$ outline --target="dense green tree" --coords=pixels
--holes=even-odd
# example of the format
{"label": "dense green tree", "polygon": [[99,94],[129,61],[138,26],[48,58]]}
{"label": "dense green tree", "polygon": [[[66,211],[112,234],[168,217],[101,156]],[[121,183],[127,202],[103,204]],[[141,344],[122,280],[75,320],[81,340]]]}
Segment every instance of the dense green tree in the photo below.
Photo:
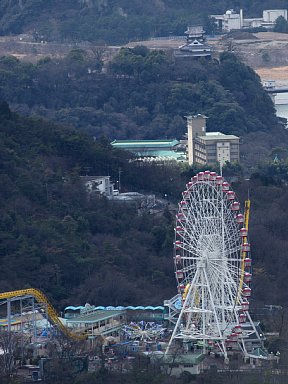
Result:
{"label": "dense green tree", "polygon": [[[15,110],[25,114],[38,114],[62,123],[69,124],[86,131],[92,136],[97,138],[104,134],[111,139],[144,138],[154,139],[168,136],[180,139],[186,130],[185,116],[189,114],[203,113],[208,116],[208,130],[215,130],[242,135],[252,131],[268,131],[277,124],[274,107],[270,99],[263,89],[259,77],[230,53],[222,53],[220,63],[205,61],[176,61],[166,52],[154,50],[150,51],[145,47],[137,45],[134,49],[122,48],[109,64],[107,73],[102,73],[101,54],[93,49],[90,53],[75,48],[62,60],[43,59],[34,65],[22,63],[18,59],[7,57],[0,58],[0,76],[1,80],[0,93],[4,99],[12,103]],[[177,124],[172,123],[177,116]]]}
{"label": "dense green tree", "polygon": [[288,33],[288,22],[283,16],[279,16],[276,20],[276,22],[274,28],[274,32],[287,33]]}
{"label": "dense green tree", "polygon": [[[70,304],[82,304],[87,301],[100,305],[161,304],[163,299],[171,297],[176,292],[173,268],[173,204],[179,200],[185,184],[199,169],[173,163],[165,164],[146,164],[134,162],[130,154],[113,149],[105,138],[93,140],[71,128],[57,126],[39,119],[20,118],[17,114],[11,112],[7,104],[3,102],[0,109],[1,186],[0,195],[0,258],[2,267],[0,273],[0,290],[5,291],[33,286],[44,290],[58,307]],[[246,199],[248,188],[252,203],[250,233],[254,261],[253,265],[255,300],[281,305],[287,301],[285,249],[287,245],[287,158],[279,155],[279,159],[258,168],[249,181],[242,180],[243,170],[235,165],[229,165],[223,169],[224,176],[238,178],[235,188],[242,203]],[[134,206],[115,205],[103,198],[88,198],[79,176],[87,174],[96,175],[110,174],[113,181],[117,180],[120,167],[122,190],[145,191],[166,199],[169,204],[167,208],[155,215],[147,211],[140,214]],[[279,148],[275,148],[270,154],[279,153]]]}
{"label": "dense green tree", "polygon": [[[130,157],[128,153],[113,149],[105,138],[93,141],[73,129],[56,126],[38,119],[25,119],[11,113],[7,103],[2,102],[0,123],[1,169],[0,179],[4,184],[0,194],[0,236],[1,240],[0,255],[2,266],[0,277],[0,290],[4,291],[33,286],[44,290],[59,306],[72,301],[80,303],[88,300],[94,303],[129,304],[153,304],[153,300],[147,295],[147,284],[150,290],[155,290],[154,303],[161,304],[163,297],[173,295],[174,283],[171,249],[173,229],[171,215],[155,216],[148,213],[138,216],[136,206],[116,205],[103,198],[87,198],[80,176],[88,172],[93,175],[110,174],[115,181],[120,167],[122,171],[122,188],[139,189],[151,191],[153,183],[158,185],[153,190],[161,195],[165,192],[172,199],[177,199],[180,190],[171,186],[171,177],[174,172],[175,184],[179,178],[179,169],[176,165],[162,166],[162,179],[157,178],[158,169],[143,168],[140,173],[138,165],[128,161]],[[145,173],[145,184],[142,178]]]}
{"label": "dense green tree", "polygon": [[203,0],[176,1],[166,0],[161,1],[151,0],[144,1],[136,0],[132,1],[122,0],[113,1],[109,0],[101,1],[97,0],[81,1],[65,1],[61,3],[55,0],[25,0],[19,1],[1,0],[0,5],[0,33],[10,35],[34,31],[33,35],[37,42],[50,40],[89,41],[103,41],[107,43],[126,43],[132,40],[138,40],[158,36],[182,35],[188,24],[204,24],[209,34],[213,31],[214,27],[212,22],[206,17],[210,14],[221,13],[230,8],[238,9],[242,8],[248,17],[260,17],[263,9],[286,8],[285,0],[257,0],[250,2],[246,0],[221,1]]}

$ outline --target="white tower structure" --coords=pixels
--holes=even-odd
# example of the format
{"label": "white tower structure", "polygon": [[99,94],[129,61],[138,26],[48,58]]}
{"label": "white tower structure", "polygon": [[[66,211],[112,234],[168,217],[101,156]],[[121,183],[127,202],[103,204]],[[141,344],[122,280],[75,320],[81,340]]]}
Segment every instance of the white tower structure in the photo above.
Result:
{"label": "white tower structure", "polygon": [[187,116],[188,141],[188,161],[189,165],[191,165],[195,162],[194,155],[194,142],[196,137],[199,136],[205,136],[206,132],[206,121],[207,117],[205,115],[197,114],[199,115],[191,116]]}

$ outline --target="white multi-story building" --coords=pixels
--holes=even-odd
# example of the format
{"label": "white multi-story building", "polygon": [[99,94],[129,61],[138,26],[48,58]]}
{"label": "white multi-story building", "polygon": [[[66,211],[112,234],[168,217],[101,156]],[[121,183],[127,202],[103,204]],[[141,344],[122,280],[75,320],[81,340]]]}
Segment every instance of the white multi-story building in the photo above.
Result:
{"label": "white multi-story building", "polygon": [[218,132],[206,132],[206,116],[199,114],[199,115],[187,117],[188,139],[188,159],[189,165],[196,164],[212,164],[219,163],[223,165],[227,162],[239,162],[239,137],[232,135],[228,135]]}
{"label": "white multi-story building", "polygon": [[243,18],[243,9],[240,9],[239,14],[232,9],[226,11],[224,15],[210,15],[210,18],[213,18],[217,22],[219,30],[224,32],[228,32],[232,30],[238,30],[247,28],[251,28],[264,27],[271,30],[274,26],[278,17],[283,16],[287,21],[287,9],[283,9],[265,10],[263,12],[262,18]]}

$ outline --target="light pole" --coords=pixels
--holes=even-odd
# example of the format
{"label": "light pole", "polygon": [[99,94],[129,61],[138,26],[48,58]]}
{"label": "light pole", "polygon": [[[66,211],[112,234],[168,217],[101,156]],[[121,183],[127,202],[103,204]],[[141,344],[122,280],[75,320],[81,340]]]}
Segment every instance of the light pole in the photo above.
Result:
{"label": "light pole", "polygon": [[118,187],[119,190],[119,194],[121,191],[121,175],[122,171],[120,167],[118,170],[118,177],[119,183],[118,185],[119,189]]}

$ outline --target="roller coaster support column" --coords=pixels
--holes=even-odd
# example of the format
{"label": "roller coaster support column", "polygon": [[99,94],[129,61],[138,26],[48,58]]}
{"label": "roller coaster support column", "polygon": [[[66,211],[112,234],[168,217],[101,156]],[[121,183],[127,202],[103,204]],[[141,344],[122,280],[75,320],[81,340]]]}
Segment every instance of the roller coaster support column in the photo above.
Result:
{"label": "roller coaster support column", "polygon": [[32,297],[32,305],[33,321],[32,319],[33,323],[33,335],[35,339],[37,337],[36,322],[35,304],[35,299],[36,298]]}
{"label": "roller coaster support column", "polygon": [[11,299],[7,299],[7,328],[9,335],[11,331]]}
{"label": "roller coaster support column", "polygon": [[22,314],[23,310],[23,306],[22,299],[20,299],[20,306],[21,322],[20,326],[21,328],[21,365],[23,365],[24,357],[24,343],[23,326],[23,316]]}

